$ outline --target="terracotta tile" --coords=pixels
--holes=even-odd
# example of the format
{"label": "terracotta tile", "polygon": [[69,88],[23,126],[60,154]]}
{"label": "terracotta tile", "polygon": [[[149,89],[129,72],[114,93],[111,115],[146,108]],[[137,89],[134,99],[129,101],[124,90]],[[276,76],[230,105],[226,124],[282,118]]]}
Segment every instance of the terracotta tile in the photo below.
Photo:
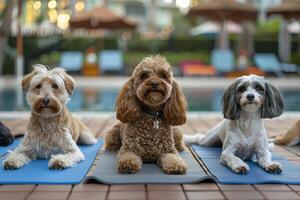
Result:
{"label": "terracotta tile", "polygon": [[85,199],[92,200],[96,200],[105,199],[106,195],[106,192],[87,192],[89,193],[85,192],[72,192],[72,193],[68,199],[69,200],[81,200]]}
{"label": "terracotta tile", "polygon": [[113,185],[110,187],[110,191],[145,191],[145,185]]}
{"label": "terracotta tile", "polygon": [[22,200],[26,198],[26,196],[30,193],[28,192],[1,192],[0,195],[0,199],[3,200]]}
{"label": "terracotta tile", "polygon": [[236,185],[232,184],[233,185],[229,184],[223,185],[220,184],[219,186],[221,190],[226,191],[243,191],[241,190],[245,191],[243,190],[248,191],[255,190],[253,186],[251,185],[238,185],[234,184]]}
{"label": "terracotta tile", "polygon": [[68,196],[69,192],[39,192],[33,191],[35,192],[31,193],[27,200],[42,200],[40,199],[45,200],[65,200]]}
{"label": "terracotta tile", "polygon": [[200,192],[188,192],[186,193],[189,200],[215,200],[224,199],[223,194],[222,196],[221,192],[217,191],[204,191]]}
{"label": "terracotta tile", "polygon": [[75,185],[73,188],[73,192],[95,192],[100,191],[104,192],[108,190],[108,185],[98,184],[82,184],[78,185]]}
{"label": "terracotta tile", "polygon": [[45,191],[57,191],[66,192],[71,190],[72,185],[38,185],[35,190],[36,191],[40,191],[38,192]]}
{"label": "terracotta tile", "polygon": [[245,200],[249,199],[247,200],[255,200],[264,199],[264,197],[258,192],[254,190],[252,191],[224,191],[224,196],[225,194],[226,198],[234,200],[241,200],[241,199]]}
{"label": "terracotta tile", "polygon": [[158,200],[156,199],[165,200],[184,200],[186,199],[184,193],[181,191],[149,191],[148,194],[148,199],[151,200]]}
{"label": "terracotta tile", "polygon": [[183,187],[185,191],[196,191],[211,190],[217,190],[219,189],[217,185],[214,183],[202,183],[198,184],[184,184]]}
{"label": "terracotta tile", "polygon": [[144,192],[130,191],[111,191],[108,196],[108,200],[141,200],[146,199],[146,192],[142,191]]}
{"label": "terracotta tile", "polygon": [[300,185],[289,185],[290,188],[292,188],[292,190],[299,192],[300,192]]}
{"label": "terracotta tile", "polygon": [[181,185],[177,184],[179,185],[171,184],[148,184],[147,186],[147,190],[150,191],[162,191],[160,190],[169,191],[181,191],[182,189]]}
{"label": "terracotta tile", "polygon": [[260,185],[254,185],[254,187],[261,191],[291,191],[291,190],[287,185],[275,184],[264,184]]}
{"label": "terracotta tile", "polygon": [[264,196],[268,199],[279,200],[287,199],[289,200],[300,199],[300,195],[299,197],[295,192],[282,191],[280,192],[262,192]]}
{"label": "terracotta tile", "polygon": [[0,191],[6,191],[4,192],[15,191],[20,191],[24,192],[28,191],[29,192],[33,190],[36,186],[34,185],[4,185],[0,187]]}

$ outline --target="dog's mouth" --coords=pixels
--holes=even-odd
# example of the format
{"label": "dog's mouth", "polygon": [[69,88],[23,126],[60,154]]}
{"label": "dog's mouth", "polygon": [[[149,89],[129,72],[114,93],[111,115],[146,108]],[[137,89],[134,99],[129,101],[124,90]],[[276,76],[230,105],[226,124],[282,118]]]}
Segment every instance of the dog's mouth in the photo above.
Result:
{"label": "dog's mouth", "polygon": [[148,89],[150,90],[146,90],[144,93],[145,98],[146,97],[150,94],[159,94],[163,96],[165,95],[164,91],[157,89]]}

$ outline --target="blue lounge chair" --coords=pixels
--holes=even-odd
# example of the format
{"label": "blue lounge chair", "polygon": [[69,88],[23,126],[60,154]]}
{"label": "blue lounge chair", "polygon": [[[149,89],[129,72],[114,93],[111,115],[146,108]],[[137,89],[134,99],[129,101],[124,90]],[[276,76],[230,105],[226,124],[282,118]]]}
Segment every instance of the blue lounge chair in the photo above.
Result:
{"label": "blue lounge chair", "polygon": [[216,49],[212,51],[211,60],[211,64],[216,68],[219,75],[222,75],[226,73],[231,72],[235,70],[234,55],[232,51],[230,50],[226,50]]}
{"label": "blue lounge chair", "polygon": [[83,60],[83,54],[81,52],[75,51],[66,51],[68,52],[63,52],[61,55],[60,63],[60,67],[64,68],[66,71],[71,72],[80,72],[82,68]]}
{"label": "blue lounge chair", "polygon": [[278,75],[278,76],[282,76],[282,72],[289,73],[298,73],[298,71],[297,66],[293,64],[281,63],[280,62],[274,53],[258,53],[254,55],[254,61],[257,66],[258,67],[264,71],[268,73],[272,73]]}
{"label": "blue lounge chair", "polygon": [[123,68],[123,54],[121,51],[117,50],[104,50],[99,53],[99,65],[101,72],[105,72],[103,73],[110,72],[122,72]]}

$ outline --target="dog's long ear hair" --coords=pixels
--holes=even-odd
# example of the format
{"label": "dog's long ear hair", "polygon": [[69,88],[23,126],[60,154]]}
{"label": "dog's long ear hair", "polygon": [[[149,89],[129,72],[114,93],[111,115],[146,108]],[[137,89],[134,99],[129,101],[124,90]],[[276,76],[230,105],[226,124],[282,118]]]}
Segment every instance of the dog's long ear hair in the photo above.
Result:
{"label": "dog's long ear hair", "polygon": [[141,111],[139,103],[136,96],[134,92],[133,81],[133,77],[131,77],[125,84],[121,90],[117,98],[116,103],[116,113],[117,119],[124,123],[127,123],[132,122],[139,118]]}
{"label": "dog's long ear hair", "polygon": [[187,103],[184,95],[183,94],[182,90],[176,81],[173,79],[171,95],[166,104],[164,108],[164,116],[169,124],[175,126],[184,124],[186,121],[186,115]]}
{"label": "dog's long ear hair", "polygon": [[30,85],[30,83],[33,77],[36,73],[35,71],[34,71],[30,73],[25,76],[22,80],[21,84],[23,91],[27,91]]}
{"label": "dog's long ear hair", "polygon": [[240,82],[241,81],[237,80],[229,86],[225,91],[222,98],[222,105],[224,118],[232,120],[235,120],[239,118],[240,116],[241,109],[239,103],[237,102],[236,95],[237,87]]}
{"label": "dog's long ear hair", "polygon": [[266,89],[265,99],[263,104],[262,107],[261,117],[264,118],[273,118],[279,116],[283,113],[284,107],[284,102],[283,97],[279,90],[268,82],[265,83]]}
{"label": "dog's long ear hair", "polygon": [[66,89],[69,95],[72,95],[72,93],[74,89],[75,85],[75,81],[74,80],[71,76],[64,72],[64,81]]}

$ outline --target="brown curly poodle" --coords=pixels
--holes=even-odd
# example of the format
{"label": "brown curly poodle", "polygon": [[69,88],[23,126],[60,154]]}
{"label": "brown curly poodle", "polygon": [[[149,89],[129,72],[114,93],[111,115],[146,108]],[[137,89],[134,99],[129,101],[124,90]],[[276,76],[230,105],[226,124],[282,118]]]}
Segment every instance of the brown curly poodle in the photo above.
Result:
{"label": "brown curly poodle", "polygon": [[164,57],[158,55],[145,58],[138,64],[129,80],[123,87],[117,99],[116,108],[117,119],[121,121],[108,130],[105,140],[107,151],[118,151],[117,162],[117,166],[120,173],[135,173],[142,169],[142,162],[156,162],[166,174],[184,174],[187,169],[187,165],[180,156],[178,152],[184,150],[184,146],[181,132],[173,126],[181,125],[186,122],[186,101],[181,89],[175,80],[172,73],[171,67]]}

